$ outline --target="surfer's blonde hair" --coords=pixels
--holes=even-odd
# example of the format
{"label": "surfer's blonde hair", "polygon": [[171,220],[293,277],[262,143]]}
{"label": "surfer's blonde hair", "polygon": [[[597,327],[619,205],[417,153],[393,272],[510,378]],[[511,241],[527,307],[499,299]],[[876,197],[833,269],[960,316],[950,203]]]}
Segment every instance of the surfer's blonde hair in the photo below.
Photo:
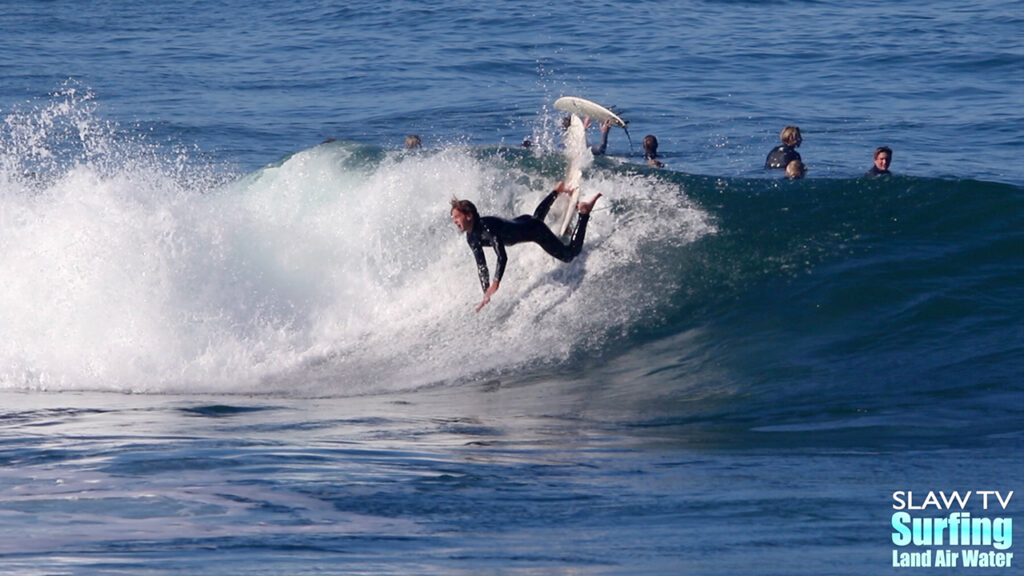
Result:
{"label": "surfer's blonde hair", "polygon": [[786,177],[790,179],[796,179],[803,178],[806,172],[806,167],[801,160],[792,160],[785,168]]}
{"label": "surfer's blonde hair", "polygon": [[789,125],[784,128],[780,133],[780,138],[783,143],[788,146],[798,146],[802,141],[802,136],[800,130],[797,126]]}

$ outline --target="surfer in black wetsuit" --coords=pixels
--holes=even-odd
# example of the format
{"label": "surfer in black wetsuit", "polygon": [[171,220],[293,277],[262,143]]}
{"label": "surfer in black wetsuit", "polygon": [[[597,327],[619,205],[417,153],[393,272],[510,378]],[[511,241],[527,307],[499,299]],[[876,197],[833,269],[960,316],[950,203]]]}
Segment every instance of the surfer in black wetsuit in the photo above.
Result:
{"label": "surfer in black wetsuit", "polygon": [[889,168],[892,157],[892,150],[886,146],[881,146],[876,149],[874,153],[874,166],[867,172],[866,176],[871,177],[887,175],[891,175]]}
{"label": "surfer in black wetsuit", "polygon": [[[484,297],[475,310],[482,309],[498,289],[507,261],[505,247],[525,242],[533,242],[539,245],[550,255],[564,262],[571,262],[581,251],[591,210],[601,194],[586,202],[579,202],[577,223],[569,244],[565,244],[543,223],[547,213],[559,193],[572,193],[565,186],[563,182],[559,182],[551,193],[540,202],[533,215],[523,215],[511,220],[490,216],[481,218],[474,204],[467,200],[451,199],[452,220],[460,231],[466,233],[467,241],[473,252]],[[498,261],[492,283],[483,250],[484,245],[494,247]]]}
{"label": "surfer in black wetsuit", "polygon": [[802,137],[799,128],[795,126],[787,126],[780,132],[781,145],[771,150],[767,157],[765,164],[765,169],[785,169],[793,160],[802,160],[796,149],[802,142]]}

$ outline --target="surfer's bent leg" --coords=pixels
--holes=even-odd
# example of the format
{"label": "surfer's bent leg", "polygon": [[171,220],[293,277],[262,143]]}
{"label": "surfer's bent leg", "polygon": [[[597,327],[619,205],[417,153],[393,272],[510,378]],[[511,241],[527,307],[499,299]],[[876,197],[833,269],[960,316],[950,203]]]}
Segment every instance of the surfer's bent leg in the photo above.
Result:
{"label": "surfer's bent leg", "polygon": [[580,212],[577,217],[577,223],[570,243],[567,248],[570,255],[570,260],[576,257],[581,251],[585,236],[590,214]]}
{"label": "surfer's bent leg", "polygon": [[531,241],[537,244],[551,256],[563,262],[571,262],[581,251],[586,230],[586,226],[589,214],[579,214],[576,230],[569,245],[564,244],[541,220],[532,220],[528,225],[528,234],[524,240]]}
{"label": "surfer's bent leg", "polygon": [[534,212],[533,217],[541,221],[545,220],[546,216],[558,194],[558,190],[553,191],[540,202]]}

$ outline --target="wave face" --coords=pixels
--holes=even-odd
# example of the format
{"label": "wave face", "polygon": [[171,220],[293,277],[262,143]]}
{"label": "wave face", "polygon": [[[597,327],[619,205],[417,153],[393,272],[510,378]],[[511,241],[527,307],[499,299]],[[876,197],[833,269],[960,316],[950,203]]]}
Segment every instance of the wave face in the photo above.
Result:
{"label": "wave face", "polygon": [[325,142],[249,174],[230,175],[186,150],[170,150],[95,119],[89,96],[69,91],[50,105],[8,116],[4,137],[0,232],[0,317],[6,336],[0,346],[0,385],[7,389],[290,394],[341,397],[478,381],[531,382],[581,379],[609,411],[625,404],[652,419],[747,417],[774,426],[787,415],[815,413],[865,424],[859,414],[926,401],[933,406],[984,387],[971,401],[998,405],[1024,375],[1020,279],[1024,270],[1024,193],[1015,185],[923,178],[777,180],[705,177],[649,169],[600,157],[586,173],[584,195],[602,192],[581,258],[566,266],[531,245],[513,247],[502,288],[483,313],[472,312],[481,296],[471,252],[450,221],[449,199],[472,198],[486,215],[527,214],[561,176],[565,163],[557,150],[451,147],[411,153],[348,142]]}
{"label": "wave face", "polygon": [[667,304],[672,277],[644,271],[674,257],[672,250],[710,233],[707,217],[667,180],[624,170],[593,171],[587,183],[588,193],[602,192],[610,200],[593,219],[585,256],[569,266],[553,261],[534,246],[514,247],[502,290],[484,314],[472,313],[481,295],[471,253],[450,221],[448,202],[452,195],[474,199],[484,212],[510,216],[531,211],[559,177],[563,164],[558,154],[533,154],[515,150],[450,148],[422,154],[407,154],[351,143],[325,143],[238,178],[215,177],[183,154],[161,152],[144,140],[125,141],[113,126],[98,126],[85,97],[68,94],[66,102],[10,119],[20,129],[6,133],[1,274],[9,280],[0,311],[8,336],[0,347],[3,386],[15,388],[230,392],[253,391],[341,395],[402,389],[561,362],[582,351],[601,353],[611,337],[628,331]]}
{"label": "wave face", "polygon": [[[682,272],[657,344],[645,348],[643,364],[657,366],[660,373],[642,386],[717,394],[717,402],[691,402],[692,396],[676,394],[680,402],[653,411],[652,421],[738,423],[756,431],[796,432],[851,431],[849,441],[927,428],[960,441],[1016,428],[1020,415],[1012,398],[1019,397],[1024,369],[1024,318],[1018,305],[1024,295],[1019,280],[1024,272],[1023,195],[1020,187],[982,182],[900,177],[868,179],[786,181],[689,179],[675,178],[698,206],[707,211],[717,232],[679,250]],[[865,426],[880,431],[865,435]]]}

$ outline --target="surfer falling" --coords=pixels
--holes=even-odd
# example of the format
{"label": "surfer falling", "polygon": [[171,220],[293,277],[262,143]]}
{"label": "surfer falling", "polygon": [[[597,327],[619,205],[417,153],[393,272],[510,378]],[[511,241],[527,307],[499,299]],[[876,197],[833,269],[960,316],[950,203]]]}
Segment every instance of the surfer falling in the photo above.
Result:
{"label": "surfer falling", "polygon": [[[549,229],[544,220],[552,204],[560,193],[571,194],[563,182],[558,182],[553,191],[542,200],[532,215],[521,215],[512,220],[491,216],[481,217],[472,201],[453,198],[451,202],[451,213],[453,222],[460,232],[465,232],[468,244],[473,251],[484,296],[476,308],[477,313],[489,302],[492,295],[498,290],[507,260],[505,247],[525,242],[533,242],[539,245],[550,255],[564,262],[571,262],[581,251],[591,210],[601,194],[597,194],[590,201],[578,203],[579,216],[570,242],[567,246]],[[482,246],[489,246],[495,249],[497,260],[493,282],[491,282]]]}

